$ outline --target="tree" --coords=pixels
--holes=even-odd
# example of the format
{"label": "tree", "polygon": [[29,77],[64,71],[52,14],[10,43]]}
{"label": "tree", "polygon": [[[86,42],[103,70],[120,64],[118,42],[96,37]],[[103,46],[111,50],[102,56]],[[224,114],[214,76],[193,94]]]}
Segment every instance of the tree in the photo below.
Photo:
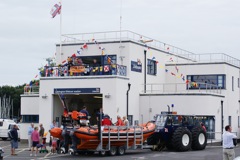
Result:
{"label": "tree", "polygon": [[21,99],[20,95],[23,94],[24,90],[24,85],[20,85],[15,87],[6,85],[0,87],[0,118],[11,118],[18,117],[20,112],[20,105]]}

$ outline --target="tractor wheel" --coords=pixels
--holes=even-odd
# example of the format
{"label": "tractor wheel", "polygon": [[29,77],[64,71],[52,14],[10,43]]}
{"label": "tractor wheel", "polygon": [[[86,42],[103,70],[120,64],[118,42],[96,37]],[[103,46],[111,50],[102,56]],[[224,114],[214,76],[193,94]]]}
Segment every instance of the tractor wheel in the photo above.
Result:
{"label": "tractor wheel", "polygon": [[192,129],[192,149],[195,150],[201,150],[205,149],[205,148],[207,144],[207,136],[205,131],[200,127],[196,127]]}
{"label": "tractor wheel", "polygon": [[120,156],[125,154],[125,147],[123,146],[121,146],[117,148],[117,154],[120,155]]}
{"label": "tractor wheel", "polygon": [[174,147],[175,150],[180,151],[188,151],[191,147],[192,138],[191,133],[188,129],[183,127],[178,127],[180,128],[177,128],[173,134],[172,139],[172,143]]}

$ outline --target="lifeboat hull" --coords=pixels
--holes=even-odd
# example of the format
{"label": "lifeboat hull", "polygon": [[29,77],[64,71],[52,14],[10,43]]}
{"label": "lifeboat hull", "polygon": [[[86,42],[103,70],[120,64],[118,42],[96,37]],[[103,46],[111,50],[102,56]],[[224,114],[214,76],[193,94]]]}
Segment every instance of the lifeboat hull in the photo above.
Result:
{"label": "lifeboat hull", "polygon": [[[149,122],[149,123],[141,125],[141,127],[135,128],[130,128],[123,130],[110,129],[106,129],[102,131],[102,136],[103,148],[106,148],[109,142],[110,139],[111,143],[111,146],[115,146],[117,147],[122,146],[126,146],[128,142],[128,147],[134,146],[134,141],[136,145],[141,143],[143,142],[151,135],[155,132],[155,124],[151,122]],[[96,149],[100,143],[98,132],[98,129],[95,129],[87,127],[80,127],[79,129],[75,130],[74,134],[79,140],[80,138],[80,142],[77,146],[77,149],[80,150],[90,150],[88,149],[96,150]]]}

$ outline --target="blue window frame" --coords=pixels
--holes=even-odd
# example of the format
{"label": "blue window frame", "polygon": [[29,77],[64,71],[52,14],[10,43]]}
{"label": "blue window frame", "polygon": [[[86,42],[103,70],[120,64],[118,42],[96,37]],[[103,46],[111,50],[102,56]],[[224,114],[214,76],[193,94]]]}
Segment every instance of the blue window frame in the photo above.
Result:
{"label": "blue window frame", "polygon": [[226,75],[187,75],[187,79],[189,82],[187,87],[190,89],[224,89],[226,88],[225,83],[226,79]]}
{"label": "blue window frame", "polygon": [[39,115],[22,115],[22,123],[39,123]]}
{"label": "blue window frame", "polygon": [[156,66],[156,61],[151,59],[147,59],[147,74],[154,75],[158,74],[157,73],[157,66],[156,68],[157,64]]}

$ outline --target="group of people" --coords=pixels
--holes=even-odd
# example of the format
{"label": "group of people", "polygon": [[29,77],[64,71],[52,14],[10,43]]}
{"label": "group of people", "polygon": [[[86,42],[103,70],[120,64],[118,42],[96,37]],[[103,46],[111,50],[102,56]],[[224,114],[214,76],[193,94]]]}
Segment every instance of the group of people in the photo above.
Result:
{"label": "group of people", "polygon": [[[102,125],[107,125],[111,126],[109,125],[124,126],[129,126],[129,122],[126,116],[123,116],[123,120],[118,114],[117,118],[117,122],[116,123],[112,123],[112,121],[109,115],[108,114],[104,114],[103,112],[103,108],[100,108],[98,112],[96,114],[96,118],[98,122],[100,118],[100,114],[102,117],[101,116],[102,120],[101,126]],[[90,115],[88,111],[87,112],[87,108],[88,107],[84,106],[83,107],[80,111],[80,112],[85,114],[87,116],[85,117],[90,117]]]}
{"label": "group of people", "polygon": [[43,139],[45,130],[42,124],[39,124],[39,127],[35,126],[35,128],[33,123],[32,122],[28,129],[28,143],[29,151],[31,151],[30,157],[31,155],[32,157],[35,150],[35,156],[37,156],[38,150],[38,146],[43,143]]}

